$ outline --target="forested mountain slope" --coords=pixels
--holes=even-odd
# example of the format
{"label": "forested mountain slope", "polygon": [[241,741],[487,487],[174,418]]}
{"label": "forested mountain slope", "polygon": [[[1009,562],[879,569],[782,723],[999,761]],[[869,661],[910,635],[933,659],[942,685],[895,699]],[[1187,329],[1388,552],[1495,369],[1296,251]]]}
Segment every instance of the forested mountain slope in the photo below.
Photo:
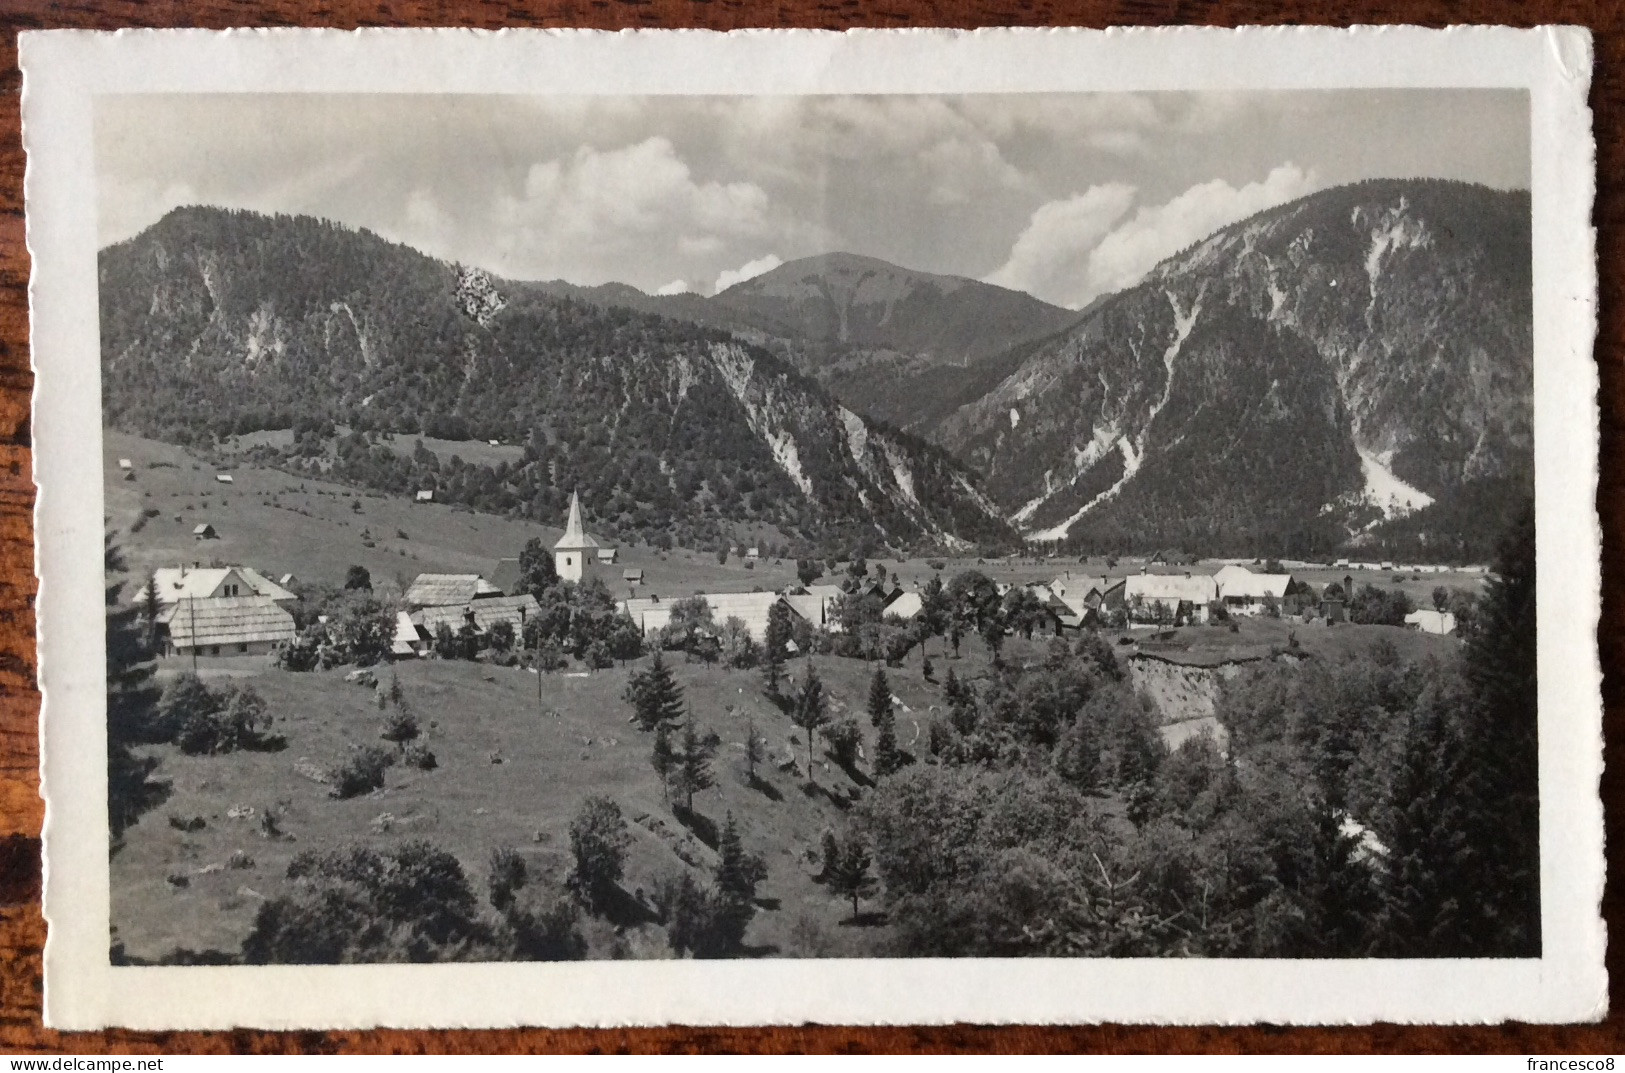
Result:
{"label": "forested mountain slope", "polygon": [[[1008,542],[1010,531],[964,469],[940,449],[858,417],[775,356],[718,330],[566,298],[450,265],[371,235],[308,218],[189,207],[177,210],[140,235],[100,253],[100,289],[105,415],[111,425],[180,443],[261,429],[298,428],[294,454],[324,453],[349,478],[404,492],[435,475],[424,459],[402,458],[366,440],[368,432],[400,432],[523,443],[523,461],[457,477],[457,493],[476,506],[555,519],[574,488],[602,531],[673,535],[692,541],[711,539],[733,525],[761,525],[829,546],[858,543],[922,546]],[[337,444],[324,435],[336,423],[356,432]]]}
{"label": "forested mountain slope", "polygon": [[983,473],[999,501],[1029,535],[1111,550],[1174,544],[1209,553],[1309,552],[1353,544],[1417,555],[1482,558],[1532,487],[1532,307],[1528,195],[1442,181],[1379,181],[1324,191],[1229,227],[1161,264],[1139,284],[1093,305],[1076,326],[1026,353],[1009,377],[942,423],[939,440]]}
{"label": "forested mountain slope", "polygon": [[537,285],[547,291],[606,306],[622,306],[720,328],[772,350],[821,383],[850,409],[928,437],[942,417],[978,397],[1013,370],[1013,349],[1052,335],[1074,323],[1080,315],[1019,292],[961,277],[930,274],[847,253],[832,253],[791,261],[708,298],[693,294],[652,296],[620,283],[586,288],[557,281]]}

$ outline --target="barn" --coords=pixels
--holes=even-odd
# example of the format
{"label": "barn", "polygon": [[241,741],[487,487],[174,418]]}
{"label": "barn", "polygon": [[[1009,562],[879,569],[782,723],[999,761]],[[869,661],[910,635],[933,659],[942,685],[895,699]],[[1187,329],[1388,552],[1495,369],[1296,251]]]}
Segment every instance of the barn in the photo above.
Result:
{"label": "barn", "polygon": [[265,654],[296,637],[296,628],[292,615],[271,598],[257,595],[187,599],[174,611],[168,624],[167,645],[171,654],[207,656]]}
{"label": "barn", "polygon": [[214,527],[209,523],[200,523],[194,527],[193,532],[194,537],[199,540],[212,539],[217,539],[218,535]]}

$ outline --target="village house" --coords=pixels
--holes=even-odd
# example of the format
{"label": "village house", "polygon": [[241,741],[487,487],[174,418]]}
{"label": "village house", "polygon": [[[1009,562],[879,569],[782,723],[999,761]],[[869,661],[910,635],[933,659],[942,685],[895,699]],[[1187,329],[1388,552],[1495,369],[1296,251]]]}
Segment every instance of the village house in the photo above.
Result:
{"label": "village house", "polygon": [[473,602],[503,596],[503,591],[477,574],[454,574],[424,573],[417,576],[404,594],[403,602],[413,609],[454,606],[460,608]]}
{"label": "village house", "polygon": [[292,615],[269,596],[251,595],[219,596],[202,599],[188,599],[174,608],[163,634],[166,652],[180,656],[263,655],[294,639],[297,630]]}
{"label": "village house", "polygon": [[1231,564],[1221,568],[1214,576],[1218,589],[1218,597],[1229,614],[1256,615],[1264,612],[1273,605],[1279,613],[1288,598],[1305,594],[1306,586],[1296,581],[1291,574],[1256,573],[1239,564]]}
{"label": "village house", "polygon": [[433,490],[428,489],[416,490],[414,502],[419,503],[432,503],[434,499],[434,494]]}
{"label": "village house", "polygon": [[1217,585],[1212,576],[1184,574],[1143,574],[1127,576],[1124,586],[1125,605],[1131,621],[1139,623],[1167,623],[1171,624],[1204,623],[1208,622],[1209,606],[1217,597]]}
{"label": "village house", "polygon": [[163,621],[179,601],[190,599],[202,600],[214,598],[256,595],[270,598],[275,603],[282,604],[298,600],[294,593],[249,567],[237,566],[204,568],[196,564],[190,567],[183,565],[176,567],[160,567],[153,571],[152,580],[160,609],[159,620]]}
{"label": "village house", "polygon": [[618,548],[614,547],[602,547],[597,548],[596,557],[596,561],[601,565],[612,565],[616,563],[618,559]]}
{"label": "village house", "polygon": [[410,658],[424,655],[429,649],[429,639],[425,637],[409,613],[405,611],[397,611],[396,616],[395,630],[392,642],[391,654],[397,658]]}
{"label": "village house", "polygon": [[923,608],[923,598],[919,592],[915,591],[899,592],[883,609],[883,617],[894,617],[908,621],[912,620],[918,616]]}
{"label": "village house", "polygon": [[[775,604],[790,601],[777,592],[699,594],[709,606],[715,625],[719,628],[730,618],[740,619],[753,640],[760,644],[765,640],[767,623],[771,609]],[[619,605],[619,610],[627,614],[646,638],[652,636],[669,625],[672,607],[676,600],[653,596],[624,599]]]}
{"label": "village house", "polygon": [[644,580],[644,572],[642,568],[630,567],[623,570],[622,575],[622,579],[624,583],[630,586],[637,586],[642,584]]}
{"label": "village house", "polygon": [[793,611],[816,627],[821,626],[837,633],[840,629],[839,623],[831,613],[835,601],[845,595],[838,585],[807,585],[799,591],[786,593],[785,599]]}
{"label": "village house", "polygon": [[467,624],[483,634],[500,622],[507,622],[513,629],[516,637],[521,635],[526,621],[540,612],[540,606],[532,595],[525,593],[514,596],[492,596],[471,601],[461,606],[449,605],[423,607],[411,615],[411,621],[419,628],[420,638],[430,642],[443,624],[455,633]]}
{"label": "village house", "polygon": [[194,537],[199,540],[212,539],[218,539],[218,534],[214,527],[209,523],[200,523],[194,527],[193,532]]}
{"label": "village house", "polygon": [[234,477],[230,474],[220,473],[222,474],[216,474],[215,479],[218,483],[229,484],[234,484]]}

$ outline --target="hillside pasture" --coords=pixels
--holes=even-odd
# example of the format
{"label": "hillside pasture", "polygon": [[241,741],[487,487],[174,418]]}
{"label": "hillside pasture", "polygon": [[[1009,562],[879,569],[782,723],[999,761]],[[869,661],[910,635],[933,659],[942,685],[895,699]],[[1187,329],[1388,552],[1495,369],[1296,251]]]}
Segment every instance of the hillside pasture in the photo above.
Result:
{"label": "hillside pasture", "polygon": [[[842,829],[843,815],[860,793],[866,762],[854,777],[830,760],[820,738],[815,792],[804,789],[806,753],[799,731],[764,693],[758,672],[712,669],[668,654],[699,727],[717,730],[724,743],[713,766],[717,786],[695,795],[696,829],[685,828],[666,801],[649,760],[653,737],[628,722],[630,709],[622,697],[631,668],[540,677],[520,669],[457,661],[407,661],[379,671],[382,682],[395,673],[439,766],[431,772],[392,766],[382,792],[339,801],[307,773],[330,768],[362,745],[383,745],[375,690],[343,682],[344,669],[304,674],[233,666],[265,699],[286,749],[189,757],[170,745],[144,747],[160,764],[151,777],[171,783],[170,797],[125,832],[125,844],[112,856],[113,922],[127,958],[156,961],[182,950],[237,953],[262,901],[286,890],[286,867],[296,853],[361,842],[380,850],[421,838],[454,853],[482,897],[490,852],[503,846],[519,850],[535,873],[562,882],[569,869],[569,822],[586,796],[605,793],[619,804],[634,834],[622,887],[630,895],[651,890],[656,878],[686,867],[706,879],[715,861],[711,830],[733,813],[747,849],[762,854],[770,869],[747,943],[758,952],[795,956],[873,955],[888,937],[885,926],[850,927],[850,905],[813,880],[822,832]],[[820,656],[815,663],[830,698],[831,717],[856,716],[869,756],[874,732],[862,711],[873,667],[860,661]],[[927,713],[941,704],[940,687],[921,680],[918,660],[891,672],[900,745],[921,752]],[[772,761],[758,765],[755,787],[746,779],[743,749],[748,718],[766,738]],[[622,937],[642,956],[660,955],[665,943],[657,930],[632,927]],[[260,816],[272,808],[287,839],[261,835]],[[960,669],[973,675],[986,666],[968,644]],[[169,818],[205,820],[199,830],[179,830]],[[230,867],[234,852],[253,858],[252,868]],[[797,658],[786,670],[798,682],[806,662]],[[797,761],[793,773],[776,765],[792,754]],[[171,660],[166,677],[182,668]]]}
{"label": "hillside pasture", "polygon": [[[141,576],[158,566],[194,562],[249,565],[273,577],[289,571],[306,580],[340,584],[350,564],[365,566],[374,578],[408,582],[420,572],[474,572],[490,575],[500,558],[517,556],[528,540],[537,537],[550,547],[562,533],[562,526],[545,526],[438,503],[424,503],[264,467],[242,464],[221,469],[189,449],[108,430],[103,435],[105,510],[134,574]],[[615,595],[633,592],[620,578],[627,567],[642,567],[646,578],[635,595],[683,596],[698,591],[742,591],[778,589],[795,580],[794,563],[765,560],[749,568],[735,555],[723,566],[712,553],[683,549],[665,551],[640,545],[620,547],[617,564],[597,568]],[[192,529],[204,521],[214,526],[219,539],[197,540]],[[131,459],[133,479],[125,480],[117,459]],[[221,471],[233,475],[230,486],[214,480]]]}

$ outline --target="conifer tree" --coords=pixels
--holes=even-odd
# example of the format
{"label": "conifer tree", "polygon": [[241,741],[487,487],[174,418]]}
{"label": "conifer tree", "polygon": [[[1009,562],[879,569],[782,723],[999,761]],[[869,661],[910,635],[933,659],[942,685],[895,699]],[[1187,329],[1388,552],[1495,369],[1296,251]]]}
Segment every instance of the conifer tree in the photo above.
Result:
{"label": "conifer tree", "polygon": [[657,649],[648,669],[630,676],[625,696],[633,708],[635,720],[642,729],[649,731],[663,724],[675,724],[682,719],[684,708],[682,690],[670,668],[665,664],[661,652]]}
{"label": "conifer tree", "polygon": [[744,744],[748,781],[753,786],[757,783],[756,765],[766,760],[766,739],[759,731],[754,719],[754,714],[750,712],[747,716],[746,734]]}
{"label": "conifer tree", "polygon": [[[146,628],[140,624],[138,609],[119,604],[124,581],[112,579],[104,590],[106,614],[108,797],[110,836],[116,845],[125,829],[162,796],[163,788],[149,783],[148,777],[158,761],[137,758],[130,746],[150,739],[159,693],[154,682],[154,665]],[[110,579],[128,570],[121,552],[109,533],[104,546],[104,567]]]}
{"label": "conifer tree", "polygon": [[718,862],[714,877],[717,889],[722,893],[748,903],[755,897],[757,886],[766,876],[766,864],[760,856],[749,853],[744,849],[735,818],[730,810],[726,816],[718,845]]}
{"label": "conifer tree", "polygon": [[884,712],[878,725],[875,749],[875,769],[878,775],[889,775],[903,767],[903,759],[897,744],[895,726],[895,718],[889,707]]}
{"label": "conifer tree", "polygon": [[676,754],[671,780],[674,791],[684,797],[684,811],[692,811],[694,794],[715,785],[711,764],[721,743],[715,732],[697,733],[691,717],[685,725],[680,746]]}
{"label": "conifer tree", "polygon": [[667,724],[661,723],[656,726],[650,761],[660,781],[664,797],[669,805],[670,799],[669,787],[672,774],[677,764],[677,755],[671,744],[669,730]]}
{"label": "conifer tree", "polygon": [[828,878],[832,892],[851,899],[853,910],[853,921],[859,917],[859,900],[873,893],[877,882],[871,872],[872,857],[861,839],[854,835],[840,842]]}
{"label": "conifer tree", "polygon": [[869,690],[867,707],[872,726],[879,727],[883,718],[892,714],[892,694],[883,669],[877,667]]}
{"label": "conifer tree", "polygon": [[826,699],[821,682],[814,669],[809,665],[792,717],[793,722],[804,731],[808,757],[807,761],[809,781],[817,782],[814,767],[814,748],[818,729],[829,721]]}

